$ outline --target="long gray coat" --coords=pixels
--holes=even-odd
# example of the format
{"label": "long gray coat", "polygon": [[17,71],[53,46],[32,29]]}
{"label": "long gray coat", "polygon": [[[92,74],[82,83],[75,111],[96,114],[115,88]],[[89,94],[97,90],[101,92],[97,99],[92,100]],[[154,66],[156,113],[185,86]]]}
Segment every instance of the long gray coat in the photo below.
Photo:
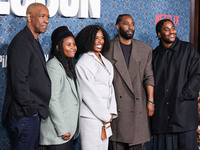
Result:
{"label": "long gray coat", "polygon": [[77,91],[76,89],[74,81],[66,75],[65,70],[61,63],[58,61],[56,57],[55,57],[48,61],[47,64],[47,70],[51,79],[52,87],[52,92],[50,101],[49,106],[50,116],[45,120],[41,119],[40,134],[40,144],[43,145],[57,145],[62,144],[68,142],[68,141],[63,140],[61,136],[69,132],[71,133],[71,137],[70,140],[73,136],[74,139],[78,137],[79,133],[79,119],[81,100],[82,98],[79,90],[79,86],[77,86]]}
{"label": "long gray coat", "polygon": [[154,86],[154,82],[152,68],[152,51],[151,47],[144,43],[138,40],[132,39],[132,50],[129,63],[129,67],[127,68],[124,58],[123,53],[121,49],[118,37],[111,41],[110,50],[106,53],[104,53],[105,57],[110,60],[114,67],[114,78],[113,82],[116,96],[118,112],[118,118],[113,120],[112,124],[113,136],[111,136],[110,140],[115,141],[127,143],[137,145],[135,144],[143,143],[149,140],[150,138],[149,120],[148,119],[146,104],[147,98],[145,88],[145,86],[150,85]]}

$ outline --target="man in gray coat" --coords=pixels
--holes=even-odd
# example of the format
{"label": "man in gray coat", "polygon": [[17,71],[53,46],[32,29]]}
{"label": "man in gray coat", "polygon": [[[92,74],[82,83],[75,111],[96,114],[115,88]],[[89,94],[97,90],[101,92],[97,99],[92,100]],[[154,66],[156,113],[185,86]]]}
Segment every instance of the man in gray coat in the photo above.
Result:
{"label": "man in gray coat", "polygon": [[135,31],[134,22],[131,16],[127,14],[123,14],[118,16],[116,23],[116,27],[118,31],[118,37],[117,37],[111,41],[110,50],[106,53],[104,53],[105,57],[110,60],[114,67],[114,78],[113,82],[116,96],[118,112],[118,118],[112,121],[112,125],[113,135],[110,139],[110,145],[109,149],[116,150],[145,150],[145,142],[150,140],[150,136],[149,121],[148,116],[152,116],[154,112],[154,97],[153,99],[154,81],[152,67],[152,51],[151,47],[144,43],[140,41],[133,39],[134,31]]}

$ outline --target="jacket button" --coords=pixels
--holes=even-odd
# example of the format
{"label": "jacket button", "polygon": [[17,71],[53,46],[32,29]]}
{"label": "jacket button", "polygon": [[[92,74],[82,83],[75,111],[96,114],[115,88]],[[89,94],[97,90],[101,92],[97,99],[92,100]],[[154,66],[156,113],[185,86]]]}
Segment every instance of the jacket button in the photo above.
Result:
{"label": "jacket button", "polygon": [[122,98],[122,96],[119,97]]}
{"label": "jacket button", "polygon": [[140,98],[138,97],[136,97],[136,100],[140,100]]}

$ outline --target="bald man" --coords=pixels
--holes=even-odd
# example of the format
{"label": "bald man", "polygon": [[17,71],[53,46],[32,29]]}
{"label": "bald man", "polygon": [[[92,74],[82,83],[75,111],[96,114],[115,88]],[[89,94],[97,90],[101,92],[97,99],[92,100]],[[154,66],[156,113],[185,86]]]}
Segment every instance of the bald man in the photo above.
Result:
{"label": "bald man", "polygon": [[26,12],[27,22],[26,27],[17,34],[9,45],[7,55],[8,53],[7,72],[7,87],[3,109],[2,116],[2,122],[6,124],[10,133],[11,137],[12,146],[12,150],[36,150],[38,149],[40,118],[46,119],[49,114],[48,106],[50,98],[51,92],[51,84],[50,79],[47,73],[43,51],[38,39],[39,33],[45,33],[48,25],[49,12],[45,5],[37,3],[29,5]]}

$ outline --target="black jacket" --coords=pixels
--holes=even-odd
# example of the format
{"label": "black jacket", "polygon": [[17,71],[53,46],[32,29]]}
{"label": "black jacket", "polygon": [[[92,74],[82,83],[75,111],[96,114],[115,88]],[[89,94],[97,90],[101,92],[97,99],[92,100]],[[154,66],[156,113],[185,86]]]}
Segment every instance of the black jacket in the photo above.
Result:
{"label": "black jacket", "polygon": [[155,82],[154,96],[155,102],[155,110],[154,114],[152,118],[152,123],[153,133],[156,134],[184,132],[196,129],[198,124],[198,107],[197,102],[198,92],[200,88],[200,57],[197,51],[192,44],[187,42],[181,41],[177,37],[172,46],[168,49],[161,44],[153,51],[153,66]]}
{"label": "black jacket", "polygon": [[37,113],[43,118],[47,118],[49,114],[48,105],[50,100],[51,92],[51,82],[49,77],[47,73],[44,55],[39,46],[32,33],[27,26],[18,33],[14,38],[8,48],[8,52],[7,75],[7,87],[5,99],[3,108],[2,117],[2,123],[7,119],[11,121],[16,121],[25,116],[31,116]]}

